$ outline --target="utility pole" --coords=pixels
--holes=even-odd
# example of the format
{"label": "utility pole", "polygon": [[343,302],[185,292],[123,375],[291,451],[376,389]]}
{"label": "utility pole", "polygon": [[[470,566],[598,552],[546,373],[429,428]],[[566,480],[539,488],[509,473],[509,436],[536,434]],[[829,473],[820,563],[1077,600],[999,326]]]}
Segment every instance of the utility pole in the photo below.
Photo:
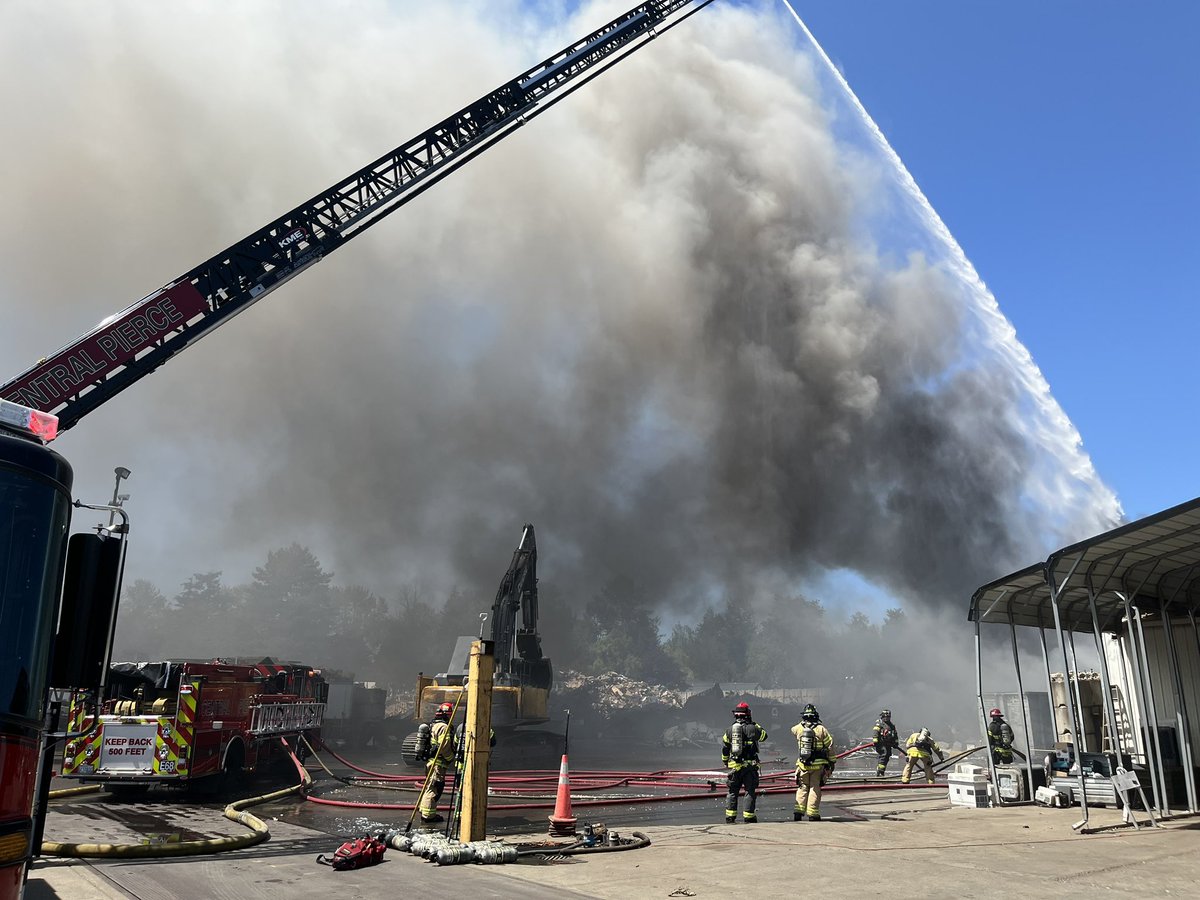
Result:
{"label": "utility pole", "polygon": [[495,652],[494,642],[482,640],[473,643],[470,650],[466,717],[464,732],[465,750],[461,791],[462,807],[459,839],[464,842],[483,840],[486,836],[487,791],[490,760],[492,695]]}

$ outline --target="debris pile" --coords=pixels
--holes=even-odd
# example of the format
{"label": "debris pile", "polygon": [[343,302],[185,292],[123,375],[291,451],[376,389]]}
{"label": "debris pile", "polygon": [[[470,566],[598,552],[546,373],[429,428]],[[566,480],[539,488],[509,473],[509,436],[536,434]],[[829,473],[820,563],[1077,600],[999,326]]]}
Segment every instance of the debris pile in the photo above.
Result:
{"label": "debris pile", "polygon": [[558,675],[552,696],[556,705],[574,710],[586,707],[606,719],[617,713],[628,711],[665,710],[677,711],[683,708],[683,696],[681,692],[662,685],[656,685],[630,678],[617,672],[590,675],[568,670]]}
{"label": "debris pile", "polygon": [[414,714],[414,698],[411,690],[391,690],[388,695],[385,707],[385,718],[396,718],[411,719]]}

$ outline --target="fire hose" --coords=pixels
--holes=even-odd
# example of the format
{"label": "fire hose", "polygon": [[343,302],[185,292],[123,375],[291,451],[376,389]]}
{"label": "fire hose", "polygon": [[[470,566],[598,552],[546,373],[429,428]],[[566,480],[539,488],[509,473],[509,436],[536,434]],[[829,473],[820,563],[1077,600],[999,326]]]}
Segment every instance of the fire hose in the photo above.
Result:
{"label": "fire hose", "polygon": [[[250,807],[280,799],[293,794],[304,794],[312,781],[306,770],[300,765],[301,780],[294,786],[269,793],[232,802],[225,807],[222,816],[252,830],[248,833],[229,836],[159,844],[76,843],[43,841],[40,853],[45,856],[131,859],[158,858],[198,855],[228,851],[256,845],[269,837],[269,829],[263,821],[245,810]],[[59,799],[100,790],[99,786],[85,786],[51,792],[50,799]],[[281,738],[281,742],[289,754],[295,759],[285,740]]]}
{"label": "fire hose", "polygon": [[[717,781],[713,777],[701,783],[675,780],[682,776],[703,776],[718,773],[663,770],[651,772],[623,772],[584,770],[571,775],[572,788],[595,791],[621,787],[643,786],[662,789],[707,787],[707,790],[682,793],[630,795],[594,798],[584,797],[572,800],[572,806],[595,807],[709,799],[718,793]],[[503,774],[493,773],[488,781],[493,798],[519,797],[518,784],[526,791],[541,785],[549,788],[557,783],[558,772],[532,770],[513,770]],[[905,784],[896,782],[897,775],[831,781],[825,786],[824,791],[883,790],[913,790],[927,788],[926,784]],[[331,799],[309,795],[305,799],[316,804],[345,808],[413,811],[416,805]],[[554,810],[554,801],[534,802],[490,803],[488,809],[500,813],[511,811]],[[420,781],[416,776],[399,776],[373,772],[349,762],[325,746],[338,761],[374,778],[390,781]],[[934,771],[941,771],[982,748],[974,747],[953,755],[938,763]],[[767,783],[791,780],[795,773],[790,769],[762,774],[761,781]],[[776,794],[791,793],[795,787],[788,785],[763,787],[758,794]],[[838,754],[836,758],[841,759],[872,746],[864,743]],[[353,786],[383,788],[383,785],[365,785],[356,780]]]}

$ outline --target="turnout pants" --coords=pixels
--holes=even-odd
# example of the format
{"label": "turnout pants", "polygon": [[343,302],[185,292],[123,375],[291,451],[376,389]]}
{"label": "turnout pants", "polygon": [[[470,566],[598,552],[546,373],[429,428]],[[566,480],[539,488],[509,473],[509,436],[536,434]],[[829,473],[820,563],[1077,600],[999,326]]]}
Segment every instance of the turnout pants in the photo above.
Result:
{"label": "turnout pants", "polygon": [[825,766],[797,770],[797,782],[798,788],[796,794],[795,812],[807,816],[814,821],[820,819],[820,807],[823,778],[825,771]]}
{"label": "turnout pants", "polygon": [[444,790],[446,770],[435,766],[429,777],[429,781],[418,802],[418,813],[424,820],[431,817],[437,812],[437,805]]}
{"label": "turnout pants", "polygon": [[757,765],[746,765],[738,769],[730,770],[727,776],[727,782],[726,817],[737,816],[739,792],[744,789],[746,796],[746,805],[743,816],[746,821],[756,821],[756,809],[757,791],[759,784],[759,770]]}
{"label": "turnout pants", "polygon": [[881,776],[885,773],[887,765],[894,749],[890,746],[884,745],[877,745],[875,749],[877,754],[877,775]]}
{"label": "turnout pants", "polygon": [[902,774],[902,783],[909,784],[912,773],[915,768],[923,768],[925,773],[927,783],[934,784],[934,775],[932,757],[908,756],[907,761]]}

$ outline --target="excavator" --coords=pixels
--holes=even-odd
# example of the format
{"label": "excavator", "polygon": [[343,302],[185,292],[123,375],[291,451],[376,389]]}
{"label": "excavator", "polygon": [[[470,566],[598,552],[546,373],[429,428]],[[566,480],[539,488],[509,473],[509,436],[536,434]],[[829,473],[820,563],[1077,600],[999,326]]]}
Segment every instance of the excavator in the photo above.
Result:
{"label": "excavator", "polygon": [[[542,744],[550,735],[536,728],[549,722],[548,702],[553,680],[551,661],[543,655],[538,627],[537,559],[534,526],[526,523],[508,569],[501,580],[490,614],[490,639],[494,643],[495,663],[492,697],[492,726],[502,738],[497,744],[511,749],[516,738],[522,746]],[[434,676],[418,674],[413,715],[418,722],[429,721],[442,703],[455,704],[464,690],[470,646],[476,636],[458,636],[447,670]],[[414,732],[402,743],[402,756],[409,765],[418,765],[417,736]],[[520,627],[517,621],[518,611],[521,615]]]}

